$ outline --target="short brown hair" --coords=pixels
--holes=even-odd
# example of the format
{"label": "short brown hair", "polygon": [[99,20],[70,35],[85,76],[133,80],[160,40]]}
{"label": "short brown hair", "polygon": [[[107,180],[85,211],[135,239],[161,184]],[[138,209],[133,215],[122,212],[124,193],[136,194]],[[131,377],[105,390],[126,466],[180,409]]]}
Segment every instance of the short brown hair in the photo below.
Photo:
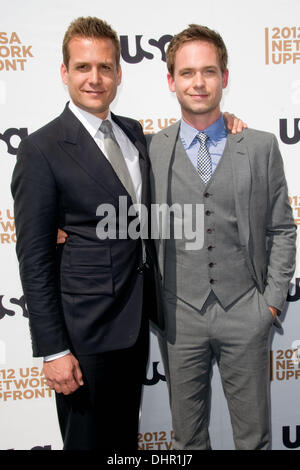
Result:
{"label": "short brown hair", "polygon": [[62,48],[63,56],[63,61],[67,69],[68,67],[70,57],[69,48],[69,44],[72,38],[76,37],[93,38],[107,38],[111,39],[115,47],[116,55],[116,63],[118,67],[120,60],[120,42],[117,34],[108,23],[96,17],[79,17],[72,22],[69,26],[64,36]]}
{"label": "short brown hair", "polygon": [[181,46],[185,43],[198,40],[211,43],[215,45],[219,59],[221,70],[223,74],[226,71],[227,67],[228,56],[226,47],[224,42],[221,36],[215,31],[205,26],[194,24],[190,24],[188,28],[174,36],[169,44],[166,54],[167,67],[170,74],[173,76],[174,72],[175,60],[176,53]]}

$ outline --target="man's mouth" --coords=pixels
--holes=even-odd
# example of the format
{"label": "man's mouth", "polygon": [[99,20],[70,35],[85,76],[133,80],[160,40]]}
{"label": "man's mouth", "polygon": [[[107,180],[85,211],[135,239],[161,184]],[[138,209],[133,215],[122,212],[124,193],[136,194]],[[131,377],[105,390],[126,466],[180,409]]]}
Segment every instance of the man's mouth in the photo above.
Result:
{"label": "man's mouth", "polygon": [[198,93],[193,93],[189,95],[192,97],[199,97],[203,98],[208,97],[208,93],[200,92]]}
{"label": "man's mouth", "polygon": [[197,100],[202,100],[208,98],[209,95],[207,94],[194,94],[190,95],[191,98]]}
{"label": "man's mouth", "polygon": [[93,96],[98,96],[104,93],[104,91],[102,90],[83,90],[85,94],[86,93],[92,96],[95,95]]}

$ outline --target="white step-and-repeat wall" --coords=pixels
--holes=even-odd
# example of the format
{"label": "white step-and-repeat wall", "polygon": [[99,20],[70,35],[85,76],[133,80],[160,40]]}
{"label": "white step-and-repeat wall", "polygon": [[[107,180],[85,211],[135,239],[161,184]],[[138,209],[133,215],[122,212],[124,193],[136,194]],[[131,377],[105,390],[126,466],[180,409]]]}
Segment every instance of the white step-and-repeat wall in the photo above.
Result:
{"label": "white step-and-repeat wall", "polygon": [[[140,120],[146,133],[153,133],[179,119],[180,113],[176,98],[169,92],[166,77],[165,48],[171,37],[191,23],[204,24],[220,32],[228,48],[230,77],[229,85],[224,94],[222,109],[230,111],[243,118],[250,127],[273,132],[277,136],[284,160],[290,196],[296,223],[300,225],[300,192],[299,188],[300,154],[300,0],[254,0],[245,3],[234,0],[191,0],[187,2],[176,0],[138,0],[101,2],[97,0],[52,0],[48,2],[37,0],[10,0],[1,4],[0,39],[0,257],[1,261],[0,282],[0,449],[60,449],[62,444],[57,421],[53,391],[48,388],[41,372],[42,359],[32,359],[26,307],[18,275],[18,266],[15,253],[15,237],[13,203],[10,192],[10,181],[20,140],[61,113],[68,98],[67,93],[60,79],[61,45],[64,33],[70,22],[78,16],[97,16],[109,22],[120,35],[122,47],[123,82],[112,108],[116,113]],[[300,368],[297,356],[300,345],[300,279],[298,266],[288,297],[287,310],[284,314],[283,331],[274,330],[270,353],[272,369],[271,380],[271,396],[273,449],[300,449],[300,410],[299,406]],[[155,334],[152,333],[148,375],[144,390],[139,439],[140,449],[163,450],[172,449],[172,429],[165,378]],[[216,365],[212,377],[211,441],[214,449],[233,449],[233,444],[229,417]]]}

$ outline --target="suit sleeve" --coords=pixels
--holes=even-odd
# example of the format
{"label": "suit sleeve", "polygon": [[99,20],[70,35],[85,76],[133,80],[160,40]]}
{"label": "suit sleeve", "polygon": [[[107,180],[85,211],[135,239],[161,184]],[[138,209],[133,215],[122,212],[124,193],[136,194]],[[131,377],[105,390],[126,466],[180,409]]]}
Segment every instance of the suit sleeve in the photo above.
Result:
{"label": "suit sleeve", "polygon": [[12,193],[14,200],[14,208],[17,240],[16,249],[19,262],[20,276],[29,314],[29,322],[34,356],[44,356],[54,354],[70,347],[64,323],[59,295],[56,241],[58,222],[58,192],[55,180],[48,162],[38,147],[29,138],[22,141],[19,147],[16,164],[12,179]]}
{"label": "suit sleeve", "polygon": [[273,135],[268,168],[269,182],[269,215],[267,227],[267,244],[268,262],[267,281],[264,296],[268,305],[276,307],[279,311],[283,308],[286,298],[290,281],[293,275],[295,267],[296,243],[296,226],[293,219],[292,210],[289,203],[287,185],[284,173],[283,163],[276,138]]}

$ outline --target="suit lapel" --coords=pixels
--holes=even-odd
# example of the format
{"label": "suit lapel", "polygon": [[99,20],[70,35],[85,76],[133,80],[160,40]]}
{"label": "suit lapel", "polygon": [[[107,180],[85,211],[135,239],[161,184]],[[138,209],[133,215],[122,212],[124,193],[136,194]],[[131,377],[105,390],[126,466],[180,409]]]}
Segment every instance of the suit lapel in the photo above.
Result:
{"label": "suit lapel", "polygon": [[139,152],[139,160],[142,182],[142,186],[141,203],[146,205],[148,207],[150,203],[150,196],[149,173],[149,169],[148,156],[147,149],[143,142],[137,137],[137,133],[131,125],[131,121],[123,119],[111,113],[112,118],[116,123],[120,127],[137,149]]}
{"label": "suit lapel", "polygon": [[170,182],[170,176],[169,172],[172,156],[175,146],[179,130],[180,125],[180,121],[174,124],[174,125],[162,132],[160,139],[158,142],[158,147],[153,151],[157,152],[155,159],[156,164],[158,167],[156,171],[157,184],[155,185],[156,195],[155,200],[160,204],[166,204],[168,201],[168,190]]}
{"label": "suit lapel", "polygon": [[133,126],[130,125],[130,121],[123,118],[117,116],[113,113],[111,113],[112,118],[116,123],[123,131],[139,151],[140,155],[140,158],[147,159],[147,150],[144,144],[137,137],[136,132],[133,127]]}
{"label": "suit lapel", "polygon": [[[154,137],[150,144],[150,156],[153,169],[153,175],[154,175],[152,191],[153,192],[152,199],[154,203],[160,206],[168,203],[168,193],[170,182],[170,169],[171,161],[179,131],[180,121],[177,122],[177,123],[161,132],[159,135]],[[165,256],[165,239],[162,235],[162,228],[160,225],[159,220],[156,216],[152,223],[156,224],[156,230],[159,233],[160,243],[157,239],[156,245],[158,253],[158,259],[161,275],[164,276]]]}
{"label": "suit lapel", "polygon": [[247,246],[249,241],[249,211],[251,180],[251,175],[249,159],[247,149],[244,144],[244,137],[240,135],[234,135],[229,134],[228,136],[226,145],[224,151],[224,155],[227,151],[230,155],[232,164],[233,176],[233,181],[236,205],[236,210],[241,241],[242,245]]}
{"label": "suit lapel", "polygon": [[[60,141],[59,143],[63,149],[96,183],[104,189],[114,198],[117,203],[119,202],[119,196],[125,196],[130,197],[107,159],[85,128],[67,106],[60,117],[65,134],[64,140]],[[124,129],[124,125],[121,126],[127,136],[129,134]],[[118,125],[120,121],[115,119]]]}

